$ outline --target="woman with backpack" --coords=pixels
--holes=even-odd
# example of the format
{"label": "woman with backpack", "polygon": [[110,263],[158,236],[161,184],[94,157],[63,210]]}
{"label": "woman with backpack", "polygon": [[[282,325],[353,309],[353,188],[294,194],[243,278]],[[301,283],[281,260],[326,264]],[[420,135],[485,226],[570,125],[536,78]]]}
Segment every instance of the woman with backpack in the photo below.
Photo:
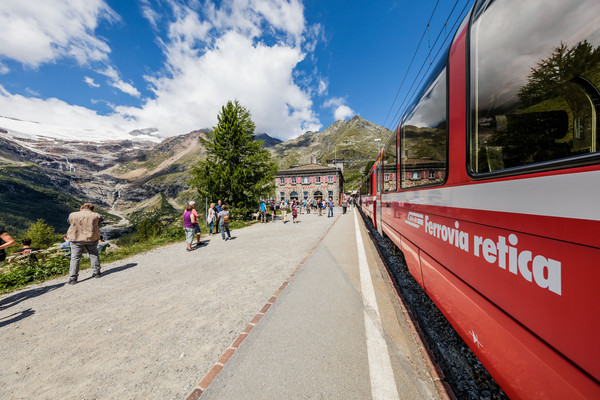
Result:
{"label": "woman with backpack", "polygon": [[[228,207],[227,205],[223,205],[221,210],[218,214],[222,237],[223,240],[229,240],[231,237],[229,227],[229,223],[230,219]],[[225,230],[227,233],[227,239],[225,236]]]}

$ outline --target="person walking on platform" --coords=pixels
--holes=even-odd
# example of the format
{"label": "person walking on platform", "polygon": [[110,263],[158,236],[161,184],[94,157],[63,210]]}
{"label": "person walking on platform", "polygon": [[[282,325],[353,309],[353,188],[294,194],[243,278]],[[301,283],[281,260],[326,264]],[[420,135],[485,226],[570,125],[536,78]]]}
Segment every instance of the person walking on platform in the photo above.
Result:
{"label": "person walking on platform", "polygon": [[346,214],[347,209],[348,205],[348,201],[345,197],[342,202],[343,215],[344,214]]}
{"label": "person walking on platform", "polygon": [[199,216],[195,208],[195,201],[190,201],[189,203],[192,207],[191,213],[192,212],[195,218],[196,222],[194,225],[194,231],[196,238],[196,247],[199,247],[201,244],[201,232],[199,224]]}
{"label": "person walking on platform", "polygon": [[276,214],[276,207],[275,200],[272,199],[270,205],[271,214],[272,218],[272,222],[275,222]]}
{"label": "person walking on platform", "polygon": [[296,200],[294,200],[291,206],[292,213],[293,223],[297,223],[298,211],[298,206],[296,202]]}
{"label": "person walking on platform", "polygon": [[216,222],[216,229],[215,233],[219,233],[220,223],[219,218],[219,214],[222,210],[222,201],[220,200],[219,199],[215,208],[217,221]]}
{"label": "person walking on platform", "polygon": [[319,216],[322,216],[323,207],[323,203],[321,199],[318,199],[317,204],[317,206],[319,210]]}
{"label": "person walking on platform", "polygon": [[328,209],[328,218],[331,217],[333,217],[333,202],[331,197],[330,197],[327,203]]}
{"label": "person walking on platform", "polygon": [[216,214],[215,207],[215,203],[211,203],[208,211],[207,222],[209,225],[209,235],[212,236],[213,234],[213,228],[215,227],[216,219],[217,219]]}
{"label": "person walking on platform", "polygon": [[261,223],[265,223],[266,221],[266,205],[264,200],[261,200],[261,202],[259,208]]}
{"label": "person walking on platform", "polygon": [[192,251],[192,245],[194,238],[194,226],[197,221],[193,213],[192,214],[193,206],[190,204],[188,204],[183,215],[183,228],[185,233],[186,239],[186,251]]}
{"label": "person walking on platform", "polygon": [[[229,215],[228,207],[226,204],[222,206],[222,210],[219,214],[219,218],[222,237],[223,240],[229,240],[231,237],[229,227],[230,216]],[[225,231],[227,234],[227,239],[225,236]]]}
{"label": "person walking on platform", "polygon": [[100,238],[100,230],[99,226],[103,221],[103,217],[99,214],[94,212],[94,205],[90,203],[86,203],[81,206],[80,211],[71,213],[68,218],[70,226],[67,233],[67,238],[71,243],[71,257],[69,275],[69,284],[76,284],[78,277],[80,260],[83,254],[84,248],[89,254],[93,273],[92,277],[97,278],[102,277],[97,245]]}
{"label": "person walking on platform", "polygon": [[279,206],[282,214],[282,218],[284,225],[286,222],[287,204],[285,200],[282,200]]}

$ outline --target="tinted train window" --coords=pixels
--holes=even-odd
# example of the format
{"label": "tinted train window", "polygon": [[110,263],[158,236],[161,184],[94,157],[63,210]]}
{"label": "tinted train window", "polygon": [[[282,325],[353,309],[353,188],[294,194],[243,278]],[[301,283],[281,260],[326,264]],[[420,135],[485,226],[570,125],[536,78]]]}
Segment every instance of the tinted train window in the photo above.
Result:
{"label": "tinted train window", "polygon": [[445,180],[447,168],[447,108],[446,97],[447,93],[446,80],[446,56],[443,56],[417,100],[411,107],[403,119],[401,131],[400,145],[401,157],[401,188],[405,189],[417,186],[442,184]]}
{"label": "tinted train window", "polygon": [[473,173],[485,173],[598,152],[597,116],[600,109],[600,28],[596,19],[600,12],[600,0],[583,0],[576,3],[551,0],[530,0],[525,3],[515,0],[493,1],[476,12],[471,29],[471,112],[470,163]]}
{"label": "tinted train window", "polygon": [[396,135],[393,135],[389,140],[385,147],[383,157],[383,192],[392,192],[396,191],[397,187],[397,154]]}

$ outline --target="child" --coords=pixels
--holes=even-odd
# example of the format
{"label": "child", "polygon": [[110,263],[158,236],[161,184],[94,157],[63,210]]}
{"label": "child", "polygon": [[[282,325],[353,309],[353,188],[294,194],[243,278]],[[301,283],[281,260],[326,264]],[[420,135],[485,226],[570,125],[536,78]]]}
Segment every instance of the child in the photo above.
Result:
{"label": "child", "polygon": [[292,211],[293,223],[296,223],[297,222],[297,218],[298,212],[296,207],[293,207]]}

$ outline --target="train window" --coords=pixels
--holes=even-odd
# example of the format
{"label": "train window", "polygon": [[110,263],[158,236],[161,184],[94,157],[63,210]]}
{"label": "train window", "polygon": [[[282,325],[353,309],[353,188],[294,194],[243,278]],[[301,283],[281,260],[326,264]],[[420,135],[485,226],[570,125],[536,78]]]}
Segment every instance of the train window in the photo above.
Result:
{"label": "train window", "polygon": [[530,0],[524,8],[519,0],[487,2],[477,13],[471,28],[471,108],[470,167],[473,173],[486,173],[514,168],[547,166],[548,162],[561,160],[567,162],[586,159],[598,151],[597,117],[600,110],[600,30],[596,17],[600,14],[600,3],[596,0],[583,0],[575,7],[568,2],[558,2],[550,0]]}
{"label": "train window", "polygon": [[[433,185],[440,185],[445,181],[447,168],[447,113],[446,56],[443,56],[433,72],[416,102],[410,107],[408,112],[403,119],[400,135],[400,145],[401,155],[400,159],[401,171],[401,189],[408,189],[416,186]],[[431,178],[430,171],[435,172]]]}
{"label": "train window", "polygon": [[389,140],[386,145],[384,150],[383,159],[383,175],[384,179],[383,184],[383,192],[395,192],[397,188],[397,154],[396,135],[393,135]]}

